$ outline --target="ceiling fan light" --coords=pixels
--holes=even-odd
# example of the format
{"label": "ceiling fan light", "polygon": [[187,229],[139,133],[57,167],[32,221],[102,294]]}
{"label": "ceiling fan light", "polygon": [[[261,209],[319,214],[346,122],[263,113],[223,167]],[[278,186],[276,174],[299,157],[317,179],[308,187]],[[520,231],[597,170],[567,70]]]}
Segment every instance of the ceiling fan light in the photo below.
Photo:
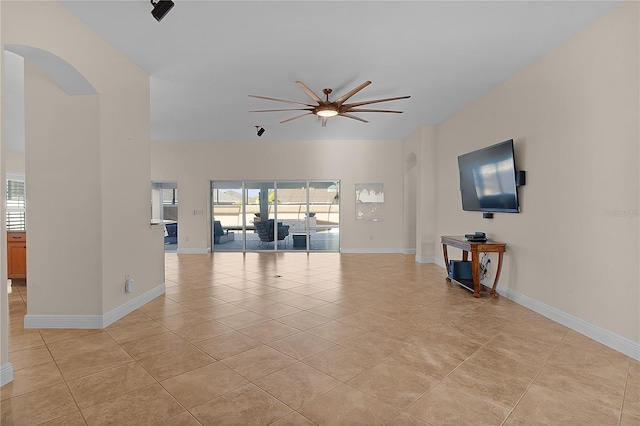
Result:
{"label": "ceiling fan light", "polygon": [[321,117],[327,118],[334,117],[337,115],[338,115],[338,111],[334,109],[326,108],[327,109],[322,109],[317,111],[316,114],[317,115]]}

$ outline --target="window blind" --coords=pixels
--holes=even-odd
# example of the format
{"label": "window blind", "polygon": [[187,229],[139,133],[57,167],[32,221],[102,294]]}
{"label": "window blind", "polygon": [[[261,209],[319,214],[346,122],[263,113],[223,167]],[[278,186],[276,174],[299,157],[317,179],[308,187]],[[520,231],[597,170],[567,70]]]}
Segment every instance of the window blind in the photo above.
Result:
{"label": "window blind", "polygon": [[26,202],[25,183],[23,180],[7,179],[7,186],[6,230],[10,231],[24,231],[26,228],[25,215],[26,217]]}

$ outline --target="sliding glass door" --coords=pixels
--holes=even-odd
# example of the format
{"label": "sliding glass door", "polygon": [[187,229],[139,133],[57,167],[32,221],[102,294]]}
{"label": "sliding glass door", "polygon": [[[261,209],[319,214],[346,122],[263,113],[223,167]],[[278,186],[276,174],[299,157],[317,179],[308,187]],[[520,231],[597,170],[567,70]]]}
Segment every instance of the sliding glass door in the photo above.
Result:
{"label": "sliding glass door", "polygon": [[309,250],[309,240],[310,230],[308,216],[308,183],[306,182],[278,182],[278,211],[279,219],[288,229],[291,240],[291,250]]}
{"label": "sliding glass door", "polygon": [[244,181],[240,182],[214,181],[211,183],[212,241],[212,251],[339,251],[339,181]]}
{"label": "sliding glass door", "polygon": [[314,234],[311,240],[311,247],[321,247],[325,250],[330,251],[339,251],[340,211],[340,187],[339,182],[309,182],[309,201],[308,206],[309,210],[308,215],[311,222],[310,227]]}
{"label": "sliding glass door", "polygon": [[277,212],[275,208],[276,196],[275,182],[245,182],[245,207],[246,211],[245,216],[246,232],[250,233],[246,240],[245,251],[254,251],[275,250],[284,247],[288,241],[286,233],[282,232],[282,228],[277,226]]}
{"label": "sliding glass door", "polygon": [[211,237],[212,250],[225,249],[232,249],[232,247],[238,247],[243,251],[245,244],[244,221],[244,191],[243,182],[223,181],[225,182],[212,182],[211,187],[212,216]]}

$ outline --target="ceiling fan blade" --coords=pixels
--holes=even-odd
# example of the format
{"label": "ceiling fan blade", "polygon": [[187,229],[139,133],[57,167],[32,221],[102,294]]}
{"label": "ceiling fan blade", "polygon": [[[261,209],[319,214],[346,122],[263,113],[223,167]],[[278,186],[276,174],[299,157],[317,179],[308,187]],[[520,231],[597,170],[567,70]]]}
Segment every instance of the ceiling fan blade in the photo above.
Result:
{"label": "ceiling fan blade", "polygon": [[341,113],[340,116],[349,118],[360,121],[366,123],[368,123],[368,121],[359,117],[346,113]]}
{"label": "ceiling fan blade", "polygon": [[308,113],[307,113],[297,116],[281,121],[280,124],[282,124],[296,119],[300,118],[304,116],[311,115],[312,113],[310,112]]}
{"label": "ceiling fan blade", "polygon": [[358,92],[367,86],[371,84],[371,81],[366,81],[357,87],[348,92],[339,98],[335,101],[338,105],[340,105]]}
{"label": "ceiling fan blade", "polygon": [[372,112],[391,113],[403,113],[403,111],[392,110],[374,109],[361,109],[355,108],[353,109],[348,109],[347,113],[348,112]]}
{"label": "ceiling fan blade", "polygon": [[310,107],[314,107],[316,105],[312,105],[299,102],[295,101],[286,100],[268,97],[255,95],[248,95],[249,97],[268,100],[281,102],[306,106]]}
{"label": "ceiling fan blade", "polygon": [[397,97],[374,100],[366,101],[343,105],[343,107],[350,108],[376,103],[385,102],[394,100],[405,99],[410,98],[410,96],[400,96],[402,97]]}
{"label": "ceiling fan blade", "polygon": [[300,81],[296,81],[296,85],[297,83],[314,101],[318,103],[322,103],[323,102],[321,98],[320,98],[310,89],[303,83]]}
{"label": "ceiling fan blade", "polygon": [[311,111],[314,109],[312,108],[290,108],[288,109],[279,109],[259,110],[252,110],[248,112],[273,112],[292,111]]}

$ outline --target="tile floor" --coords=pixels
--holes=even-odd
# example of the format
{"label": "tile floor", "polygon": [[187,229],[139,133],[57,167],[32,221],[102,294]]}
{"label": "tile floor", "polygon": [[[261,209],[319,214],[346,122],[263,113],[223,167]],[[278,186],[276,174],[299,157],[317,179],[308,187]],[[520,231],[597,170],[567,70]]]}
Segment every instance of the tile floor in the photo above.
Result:
{"label": "tile floor", "polygon": [[412,255],[304,253],[217,253],[210,255],[166,255],[166,296],[160,297],[103,330],[22,329],[27,287],[14,285],[10,297],[10,360],[15,367],[14,381],[1,388],[1,425],[281,425],[640,425],[640,363],[505,299],[473,298],[468,291],[444,282],[445,272],[436,265],[415,263]]}

